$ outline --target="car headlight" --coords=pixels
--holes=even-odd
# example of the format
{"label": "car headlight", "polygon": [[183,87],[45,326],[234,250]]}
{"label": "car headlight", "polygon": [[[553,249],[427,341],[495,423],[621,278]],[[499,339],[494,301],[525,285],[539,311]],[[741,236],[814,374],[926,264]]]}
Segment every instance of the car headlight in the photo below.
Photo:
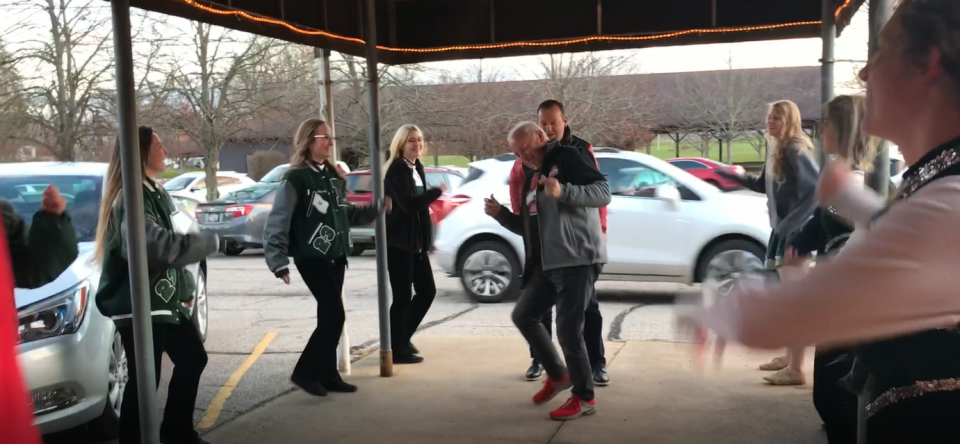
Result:
{"label": "car headlight", "polygon": [[82,324],[90,295],[90,281],[84,281],[75,287],[41,302],[18,313],[18,339],[20,344],[58,336],[75,333]]}

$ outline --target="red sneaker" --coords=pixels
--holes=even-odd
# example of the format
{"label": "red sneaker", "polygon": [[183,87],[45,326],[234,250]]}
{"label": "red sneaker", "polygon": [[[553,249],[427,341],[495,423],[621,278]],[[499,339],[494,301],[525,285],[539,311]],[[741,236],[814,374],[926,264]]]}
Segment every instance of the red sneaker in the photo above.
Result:
{"label": "red sneaker", "polygon": [[550,412],[551,419],[558,420],[570,420],[575,419],[581,416],[590,415],[596,413],[596,404],[595,400],[586,401],[574,394],[570,399],[559,408]]}
{"label": "red sneaker", "polygon": [[551,400],[561,392],[572,387],[572,384],[569,377],[569,373],[561,379],[557,380],[547,377],[544,382],[542,389],[535,394],[532,399],[535,404],[542,404]]}

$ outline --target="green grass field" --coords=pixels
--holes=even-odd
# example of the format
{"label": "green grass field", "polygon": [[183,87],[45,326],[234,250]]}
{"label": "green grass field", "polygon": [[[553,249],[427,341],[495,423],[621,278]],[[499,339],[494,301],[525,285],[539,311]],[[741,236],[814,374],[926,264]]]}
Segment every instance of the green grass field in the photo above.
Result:
{"label": "green grass field", "polygon": [[[733,141],[732,163],[755,162],[763,161],[761,155],[746,141]],[[655,140],[651,146],[651,154],[662,159],[676,158],[676,150],[675,143],[667,137],[661,137],[659,149]],[[466,156],[442,155],[439,158],[439,165],[465,167],[470,161]],[[681,141],[680,157],[701,157],[699,147]],[[711,145],[710,158],[714,160],[720,160],[719,142],[714,141]],[[427,165],[433,165],[433,156],[427,155],[423,159]],[[725,158],[727,149],[725,145],[724,152]],[[644,152],[642,149],[637,151]]]}

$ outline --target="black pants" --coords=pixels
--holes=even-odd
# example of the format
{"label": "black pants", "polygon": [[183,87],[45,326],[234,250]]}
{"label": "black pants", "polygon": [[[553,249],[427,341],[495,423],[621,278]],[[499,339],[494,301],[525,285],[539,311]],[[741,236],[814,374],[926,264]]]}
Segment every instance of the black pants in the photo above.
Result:
{"label": "black pants", "polygon": [[297,269],[317,302],[317,326],[307,343],[293,371],[298,378],[326,383],[337,381],[341,379],[337,367],[337,348],[345,320],[345,315],[342,297],[342,290],[346,265],[346,258],[335,260],[324,259],[300,260],[296,262]]}
{"label": "black pants", "polygon": [[[569,373],[573,393],[586,400],[595,398],[591,368],[583,338],[585,313],[591,293],[600,271],[599,266],[575,266],[547,271],[534,269],[512,313],[512,320],[533,349],[536,359],[541,362],[550,379],[559,379]],[[557,336],[564,356],[562,361],[541,322],[543,312],[553,305],[557,305]]]}
{"label": "black pants", "polygon": [[960,391],[930,392],[923,395],[899,401],[884,407],[867,419],[867,444],[921,444],[953,444],[960,443],[960,430],[957,426],[958,412],[960,412]]}
{"label": "black pants", "polygon": [[815,352],[813,379],[813,402],[825,426],[829,444],[856,444],[858,397],[838,384],[840,380],[849,374],[853,365],[853,357],[850,349],[823,349],[818,347]]}
{"label": "black pants", "polygon": [[[603,321],[598,302],[595,286],[585,313],[584,331],[583,335],[591,367],[595,369],[606,365],[604,344],[602,335]],[[552,336],[553,314],[553,307],[551,307],[543,314],[542,323],[546,329],[548,334]],[[532,347],[531,350],[531,358],[533,358],[534,362],[539,363],[534,355]]]}
{"label": "black pants", "polygon": [[419,327],[432,304],[436,294],[436,288],[433,274],[429,258],[426,252],[413,253],[391,246],[388,250],[388,266],[389,278],[393,296],[390,311],[392,349],[396,355],[405,355],[410,354],[409,345],[413,335]]}
{"label": "black pants", "polygon": [[[192,323],[186,322],[181,324],[153,323],[153,351],[155,365],[156,385],[160,383],[162,356],[165,351],[174,364],[174,369],[169,383],[167,400],[165,405],[160,432],[161,436],[187,441],[189,437],[196,436],[193,424],[193,417],[200,380],[208,358],[198,331]],[[140,432],[137,372],[134,337],[132,326],[118,327],[128,364],[128,381],[124,390],[119,423],[119,437],[118,444],[140,444]]]}

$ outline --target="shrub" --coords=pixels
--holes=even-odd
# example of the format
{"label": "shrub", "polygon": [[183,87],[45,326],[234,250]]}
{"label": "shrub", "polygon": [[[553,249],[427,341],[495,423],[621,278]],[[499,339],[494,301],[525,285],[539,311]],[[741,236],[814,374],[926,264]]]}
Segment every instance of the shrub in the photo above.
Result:
{"label": "shrub", "polygon": [[258,181],[273,169],[278,166],[287,163],[286,159],[279,151],[259,151],[247,157],[247,176],[254,180]]}

